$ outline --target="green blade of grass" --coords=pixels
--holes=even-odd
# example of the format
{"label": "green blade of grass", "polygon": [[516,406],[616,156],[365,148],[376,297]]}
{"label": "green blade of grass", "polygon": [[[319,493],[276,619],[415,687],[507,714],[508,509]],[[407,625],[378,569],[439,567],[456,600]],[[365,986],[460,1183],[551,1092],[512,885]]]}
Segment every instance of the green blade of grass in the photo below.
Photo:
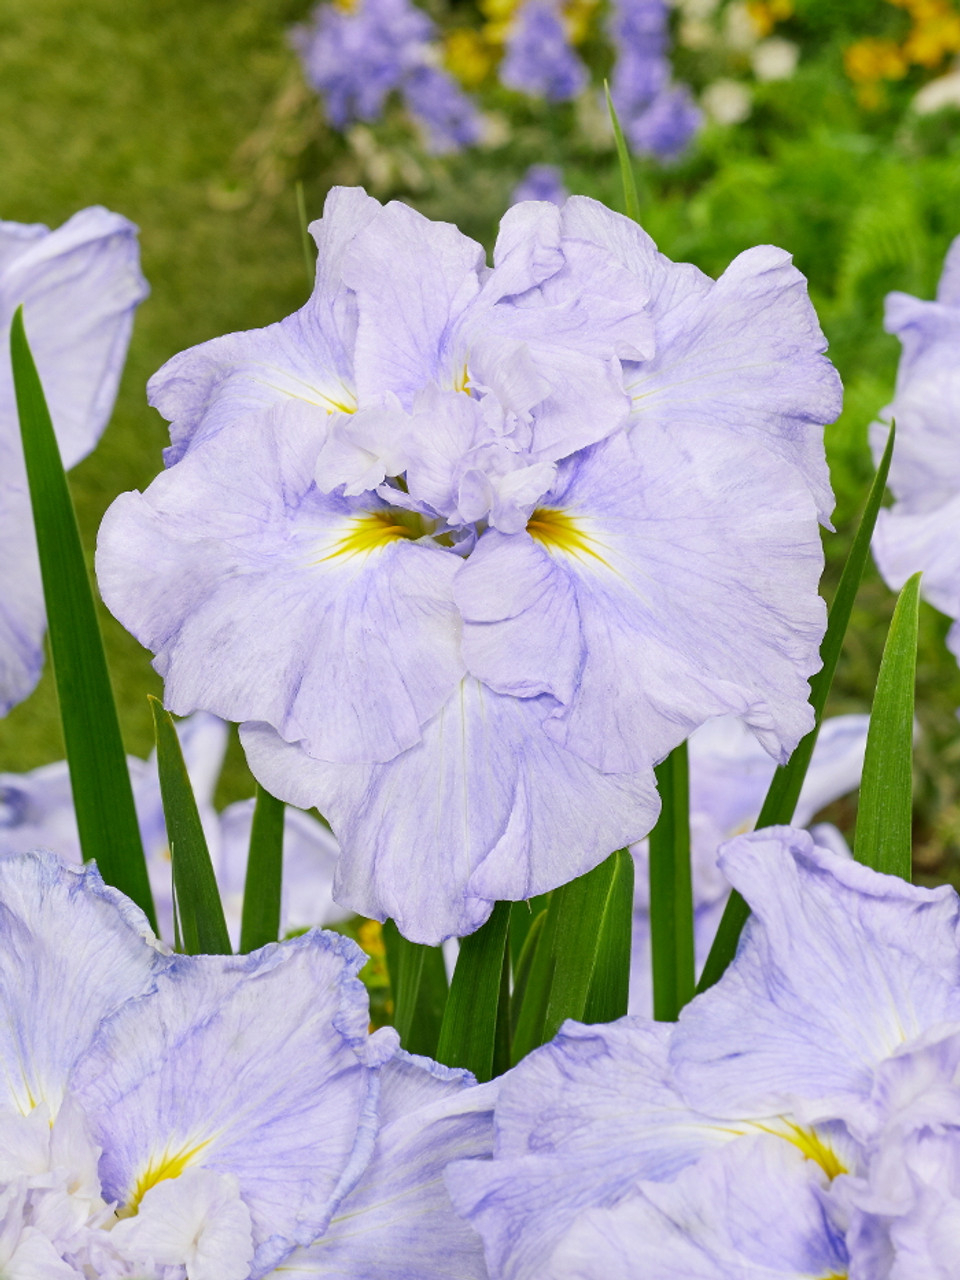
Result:
{"label": "green blade of grass", "polygon": [[278,940],[281,920],[284,821],[285,805],[258,784],[253,819],[251,827],[244,891],[239,952],[246,953]]}
{"label": "green blade of grass", "polygon": [[607,106],[613,129],[618,156],[624,196],[626,215],[636,222],[640,223],[640,203],[633,164],[612,99],[606,79],[604,85]]}
{"label": "green blade of grass", "polygon": [[14,316],[10,336],[12,367],[42,576],[51,651],[80,842],[84,860],[95,859],[104,880],[126,894],[144,911],[155,930],[156,918],[124,749],[94,602],[73,507],[49,411],[24,328],[21,307]]}
{"label": "green blade of grass", "polygon": [[914,709],[919,609],[920,573],[916,574],[905,583],[897,602],[884,647],[869,725],[856,820],[854,858],[875,870],[910,880],[912,865],[912,777]]}
{"label": "green blade of grass", "polygon": [[661,816],[649,836],[650,919],[654,1018],[660,1021],[675,1021],[681,1010],[694,994],[695,977],[692,877],[690,860],[689,777],[687,746],[683,742],[655,770],[662,803]]}
{"label": "green blade of grass", "polygon": [[589,1009],[600,1013],[615,1010],[614,1017],[625,1011],[625,997],[628,981],[629,944],[624,952],[624,932],[632,926],[633,863],[628,851],[621,849],[588,873],[553,891],[530,967],[518,1016],[511,1055],[514,1063],[554,1036],[566,1018],[584,1020]]}
{"label": "green blade of grass", "polygon": [[[815,727],[801,740],[787,764],[776,770],[756,824],[757,829],[791,822],[814,748],[855,599],[860,585],[885,487],[895,442],[895,425],[891,425],[887,443],[869,492],[865,507],[830,610],[821,652],[822,666],[810,681],[810,699],[815,715]],[[718,981],[734,957],[740,934],[749,915],[749,908],[740,893],[732,891],[697,987],[698,994]]]}
{"label": "green blade of grass", "polygon": [[173,869],[174,884],[184,951],[188,954],[228,954],[232,952],[217,884],[192,788],[173,720],[157,698],[150,696],[155,726],[159,781]]}
{"label": "green blade of grass", "polygon": [[500,1011],[511,902],[498,902],[484,925],[474,933],[462,939],[441,1028],[436,1058],[445,1065],[468,1068],[481,1082],[492,1078],[498,1041],[498,1026],[502,1026]]}
{"label": "green blade of grass", "polygon": [[386,920],[382,929],[394,1006],[393,1023],[399,1035],[403,1048],[410,1052],[435,1057],[448,993],[448,982],[441,948],[412,943],[403,937],[392,920]]}

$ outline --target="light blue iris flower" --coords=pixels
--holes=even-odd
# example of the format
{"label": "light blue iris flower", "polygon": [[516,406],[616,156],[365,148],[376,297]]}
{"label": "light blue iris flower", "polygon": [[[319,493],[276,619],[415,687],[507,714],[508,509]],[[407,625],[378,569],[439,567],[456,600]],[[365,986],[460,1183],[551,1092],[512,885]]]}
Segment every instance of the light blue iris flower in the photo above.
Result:
{"label": "light blue iris flower", "polygon": [[[931,603],[954,621],[946,642],[960,661],[960,410],[960,367],[956,358],[960,345],[960,236],[949,249],[935,301],[923,301],[898,292],[887,296],[885,329],[899,337],[903,347],[893,402],[883,412],[883,418],[896,421],[897,442],[890,474],[890,486],[896,500],[891,508],[880,512],[872,548],[879,568],[889,585],[897,591],[912,573],[923,571],[922,590]],[[887,424],[876,422],[870,432],[875,456],[880,457],[887,437]]]}
{"label": "light blue iris flower", "polygon": [[167,1280],[259,1280],[295,1256],[310,1275],[314,1256],[333,1258],[334,1274],[361,1274],[397,1242],[396,1206],[404,1206],[404,1244],[390,1276],[442,1280],[454,1256],[464,1277],[484,1277],[480,1242],[454,1215],[440,1177],[448,1160],[488,1155],[496,1085],[476,1089],[470,1076],[400,1052],[392,1028],[369,1035],[367,994],[355,975],[366,959],[354,943],[338,935],[315,931],[242,957],[174,956],[151,937],[145,918],[127,899],[103,884],[94,867],[73,868],[50,854],[0,856],[0,1266],[13,1277]]}
{"label": "light blue iris flower", "polygon": [[736,838],[724,848],[720,866],[753,908],[737,957],[719,984],[687,1005],[676,1025],[631,1018],[595,1028],[568,1022],[553,1043],[536,1052],[500,1080],[494,1160],[486,1164],[453,1164],[446,1175],[456,1205],[484,1238],[489,1273],[496,1280],[607,1280],[611,1277],[687,1275],[707,1280],[851,1276],[851,1280],[891,1280],[956,1274],[960,1253],[960,936],[960,900],[951,888],[919,889],[818,847],[805,831],[775,828]]}
{"label": "light blue iris flower", "polygon": [[559,5],[549,0],[522,0],[515,13],[506,41],[505,55],[499,73],[502,84],[533,96],[556,102],[569,100],[581,92],[588,82],[588,71],[573,48],[565,29]]}
{"label": "light blue iris flower", "polygon": [[9,356],[9,325],[18,306],[23,305],[25,325],[49,405],[64,465],[71,468],[92,450],[109,420],[127,351],[135,308],[148,292],[140,270],[136,227],[120,216],[97,206],[80,212],[54,232],[40,224],[0,223],[0,484],[0,716],[31,693],[41,673],[46,620]]}
{"label": "light blue iris flower", "polygon": [[277,796],[326,815],[343,848],[334,897],[359,914],[394,917],[408,937],[427,943],[476,929],[497,899],[529,897],[570,879],[648,831],[658,813],[651,766],[710,716],[739,714],[774,758],[783,759],[813,722],[806,698],[824,624],[817,517],[831,508],[821,429],[839,410],[839,386],[800,275],[778,249],[742,254],[718,282],[663,257],[639,227],[588,199],[515,205],[504,217],[490,268],[474,241],[397,203],[382,207],[360,191],[336,190],[315,230],[319,252],[315,293],[302,311],[267,329],[220,338],[176,357],[151,380],[151,399],[171,422],[170,467],[145,492],[122,495],[101,526],[97,573],[106,603],[155,655],[169,706],[179,714],[202,708],[244,723],[242,739],[255,774]]}

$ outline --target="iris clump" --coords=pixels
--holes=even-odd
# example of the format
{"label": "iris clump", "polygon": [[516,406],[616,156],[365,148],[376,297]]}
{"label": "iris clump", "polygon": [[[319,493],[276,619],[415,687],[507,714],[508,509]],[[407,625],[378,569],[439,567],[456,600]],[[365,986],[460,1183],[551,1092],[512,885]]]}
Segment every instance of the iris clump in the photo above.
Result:
{"label": "iris clump", "polygon": [[818,847],[807,833],[784,827],[734,838],[723,850],[720,868],[753,908],[738,955],[718,985],[689,1004],[675,1025],[630,1018],[603,1027],[568,1023],[554,1042],[532,1054],[502,1082],[495,1113],[495,1154],[491,1163],[452,1166],[447,1175],[455,1203],[483,1236],[490,1278],[698,1277],[848,1276],[856,1280],[952,1275],[957,1261],[960,1046],[960,902],[953,888],[921,889]]}
{"label": "iris clump", "polygon": [[606,24],[616,55],[610,86],[611,94],[625,137],[635,152],[672,160],[683,151],[701,124],[702,116],[687,85],[673,83],[669,52],[669,7],[664,0],[616,0]]}
{"label": "iris clump", "polygon": [[383,207],[359,190],[335,190],[313,231],[319,248],[315,291],[302,311],[264,330],[225,336],[173,358],[150,382],[150,399],[172,424],[166,469],[145,492],[122,495],[101,526],[97,571],[105,602],[154,655],[173,712],[204,709],[239,722],[253,773],[274,795],[327,816],[342,848],[334,897],[362,915],[391,916],[411,939],[431,943],[478,928],[497,900],[531,897],[586,872],[614,849],[645,835],[657,817],[652,765],[703,721],[722,713],[740,714],[774,758],[783,759],[812,724],[806,678],[816,670],[825,612],[816,591],[822,558],[816,522],[831,506],[821,427],[839,412],[839,385],[800,275],[776,248],[744,252],[718,281],[662,257],[640,227],[589,199],[515,206],[504,218],[491,269],[474,241],[397,203]]}
{"label": "iris clump", "polygon": [[90,868],[71,867],[50,853],[0,857],[0,1065],[0,1265],[5,1275],[60,1280],[240,1280],[323,1273],[392,1275],[397,1252],[429,1271],[450,1264],[464,1277],[484,1276],[478,1239],[454,1216],[438,1173],[451,1158],[489,1152],[491,1091],[472,1087],[471,1076],[403,1053],[391,1028],[369,1036],[367,996],[355,974],[365,958],[353,942],[317,930],[242,957],[176,956],[153,937],[142,913]]}

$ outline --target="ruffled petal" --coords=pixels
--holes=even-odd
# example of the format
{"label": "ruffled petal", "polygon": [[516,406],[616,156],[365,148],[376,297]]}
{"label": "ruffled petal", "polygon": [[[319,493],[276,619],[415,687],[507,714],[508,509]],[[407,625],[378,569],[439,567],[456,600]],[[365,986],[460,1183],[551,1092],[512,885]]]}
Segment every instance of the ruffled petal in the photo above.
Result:
{"label": "ruffled petal", "polygon": [[268,409],[283,405],[323,438],[331,416],[357,408],[352,357],[357,324],[356,301],[341,279],[341,270],[351,242],[377,214],[382,206],[359,188],[334,188],[326,199],[323,218],[310,225],[318,248],[316,283],[310,299],[296,314],[266,328],[222,336],[180,353],[164,365],[148,383],[148,399],[171,424],[171,446],[166,455],[168,465],[175,463],[192,444],[235,426]]}
{"label": "ruffled petal", "polygon": [[[140,270],[136,227],[128,220],[99,206],[78,212],[57,230],[38,235],[33,226],[0,266],[0,338],[7,349],[9,324],[16,307],[23,304],[25,328],[44,388],[65,467],[72,467],[94,447],[111,413],[127,352],[135,308],[149,292]],[[16,434],[16,412],[9,361],[0,361],[0,430]]]}
{"label": "ruffled petal", "polygon": [[732,840],[722,851],[720,867],[753,908],[735,961],[718,984],[683,1010],[671,1052],[678,1085],[693,1106],[709,1106],[718,1114],[739,1115],[795,1109],[799,1097],[810,1116],[844,1116],[869,1096],[876,1066],[933,1023],[960,1018],[960,954],[956,945],[960,905],[953,889],[922,890],[816,847],[808,834],[788,828],[773,828]]}
{"label": "ruffled petal", "polygon": [[489,1158],[493,1140],[492,1112],[497,1084],[476,1086],[468,1073],[450,1070],[427,1060],[401,1055],[385,1066],[382,1075],[381,1118],[383,1123],[370,1164],[353,1192],[344,1200],[326,1232],[312,1247],[297,1251],[270,1274],[285,1280],[307,1280],[315,1276],[385,1280],[487,1280],[481,1241],[474,1231],[455,1214],[443,1181],[444,1168],[452,1161]]}
{"label": "ruffled petal", "polygon": [[77,1066],[70,1088],[84,1108],[104,1153],[99,1166],[106,1196],[135,1209],[149,1188],[192,1167],[235,1176],[252,1217],[256,1252],[253,1274],[260,1275],[297,1245],[306,1245],[324,1231],[332,1213],[367,1165],[376,1130],[377,1066],[395,1051],[396,1037],[367,1039],[368,1005],[363,986],[354,976],[366,959],[353,942],[338,935],[314,932],[242,957],[177,957],[150,999],[129,1003],[103,1025],[92,1047]]}
{"label": "ruffled petal", "polygon": [[463,669],[457,646],[459,624],[449,588],[460,558],[435,546],[411,542],[406,528],[381,517],[387,505],[319,494],[312,480],[318,442],[303,424],[260,418],[193,448],[180,464],[159,476],[144,494],[123,494],[108,511],[100,530],[97,569],[103,599],[133,634],[155,653],[169,708],[181,714],[201,707],[230,720],[262,719],[322,758],[347,761],[388,759],[419,740],[422,724],[439,710],[459,681]]}
{"label": "ruffled petal", "polygon": [[822,427],[839,416],[842,392],[838,374],[823,354],[827,345],[807,295],[806,282],[785,251],[766,245],[745,251],[715,283],[684,264],[674,264],[658,253],[647,235],[625,218],[584,197],[572,197],[563,208],[564,233],[585,238],[614,251],[650,292],[657,347],[654,357],[628,371],[625,380],[633,398],[635,422],[671,426],[676,423],[695,424],[722,434],[746,434],[760,438],[800,471],[814,498],[824,522],[834,506],[823,445]]}
{"label": "ruffled petal", "polygon": [[[770,752],[783,760],[812,725],[807,679],[817,669],[826,611],[816,592],[823,557],[810,496],[797,475],[758,443],[734,437],[724,440],[695,428],[675,428],[668,433],[657,428],[614,436],[571,462],[524,532],[511,539],[488,531],[454,582],[454,595],[464,619],[463,654],[470,672],[504,694],[550,691],[563,703],[546,722],[546,733],[599,770],[625,772],[651,766],[709,717],[731,711],[744,717]],[[542,656],[552,650],[556,657],[544,667]]]}
{"label": "ruffled petal", "polygon": [[329,820],[343,850],[333,894],[339,903],[368,916],[393,917],[407,938],[431,944],[473,931],[487,918],[496,900],[528,898],[585,873],[613,851],[648,831],[656,819],[658,804],[650,772],[603,775],[555,743],[542,730],[543,718],[554,704],[550,697],[524,700],[499,696],[475,681],[468,679],[424,730],[422,741],[385,765],[347,767],[322,763],[283,741],[265,725],[246,724],[240,733],[251,768],[270,792],[303,808],[318,807]]}
{"label": "ruffled petal", "polygon": [[171,961],[156,946],[146,918],[124,895],[104,884],[95,867],[73,868],[51,854],[32,853],[0,857],[0,1005],[3,1011],[0,1035],[0,1106],[26,1114],[43,1101],[55,1116],[74,1065],[87,1050],[102,1020],[127,1002],[148,992]]}

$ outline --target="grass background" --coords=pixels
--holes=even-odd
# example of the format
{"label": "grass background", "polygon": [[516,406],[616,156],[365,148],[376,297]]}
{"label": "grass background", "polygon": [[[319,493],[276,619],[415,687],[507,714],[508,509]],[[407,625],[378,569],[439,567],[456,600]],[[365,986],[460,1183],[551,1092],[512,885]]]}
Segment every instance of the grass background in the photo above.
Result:
{"label": "grass background", "polygon": [[[100,202],[132,218],[141,228],[143,266],[153,292],[140,311],[114,417],[97,451],[70,478],[90,559],[101,514],[117,493],[147,485],[159,467],[166,424],[145,404],[144,382],[170,355],[210,337],[271,322],[299,307],[308,294],[294,186],[301,179],[310,216],[316,216],[331,184],[362,181],[381,198],[398,196],[490,244],[512,187],[533,160],[562,163],[568,187],[620,207],[619,179],[612,150],[601,136],[588,142],[574,107],[546,108],[504,91],[490,90],[486,101],[498,125],[492,145],[446,161],[426,157],[395,108],[377,130],[360,128],[345,140],[326,129],[286,41],[286,29],[308,12],[302,0],[155,0],[149,5],[120,5],[114,0],[5,0],[0,11],[0,217],[56,225],[84,206]],[[960,114],[948,111],[921,121],[904,110],[910,85],[895,87],[882,110],[863,112],[842,72],[842,44],[895,18],[882,0],[832,6],[805,0],[787,33],[804,46],[800,70],[791,81],[758,86],[751,121],[734,129],[706,128],[684,161],[669,168],[640,166],[644,223],[665,252],[717,275],[742,248],[768,241],[788,248],[807,277],[847,391],[844,414],[827,432],[837,498],[837,534],[827,538],[829,596],[869,477],[866,426],[892,395],[899,345],[882,330],[883,297],[890,288],[932,297],[946,245],[960,230]],[[960,673],[943,646],[946,622],[924,605],[919,666],[916,851],[921,878],[960,880]],[[871,568],[857,607],[830,710],[867,710],[893,599]],[[147,656],[104,610],[104,632],[128,749],[144,756],[152,744],[146,693],[161,691]],[[49,670],[36,693],[0,723],[0,770],[24,770],[63,755]],[[219,795],[222,803],[249,793],[252,785],[234,743]],[[845,800],[829,814],[849,832],[856,806]],[[697,79],[680,55],[679,71]]]}

